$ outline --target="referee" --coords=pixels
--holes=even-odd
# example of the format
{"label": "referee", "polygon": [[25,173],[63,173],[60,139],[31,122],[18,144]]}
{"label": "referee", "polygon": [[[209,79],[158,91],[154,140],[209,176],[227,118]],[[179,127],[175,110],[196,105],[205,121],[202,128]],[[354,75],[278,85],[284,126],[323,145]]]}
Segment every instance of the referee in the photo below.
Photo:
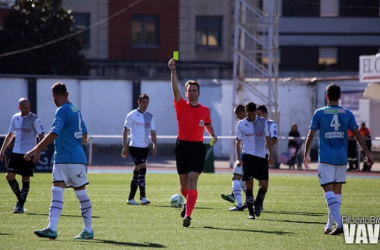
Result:
{"label": "referee", "polygon": [[174,105],[176,113],[178,128],[178,135],[175,149],[177,172],[179,175],[181,193],[186,198],[186,202],[183,206],[181,213],[181,217],[183,217],[183,227],[189,227],[191,223],[191,215],[198,196],[197,185],[198,179],[203,170],[205,162],[206,150],[203,144],[203,134],[205,129],[212,138],[213,142],[217,143],[217,138],[214,134],[214,130],[210,118],[210,109],[198,103],[198,98],[200,94],[198,82],[191,80],[187,81],[185,85],[187,102],[182,98],[177,82],[175,59],[170,59],[168,66],[171,70],[171,84],[174,97]]}

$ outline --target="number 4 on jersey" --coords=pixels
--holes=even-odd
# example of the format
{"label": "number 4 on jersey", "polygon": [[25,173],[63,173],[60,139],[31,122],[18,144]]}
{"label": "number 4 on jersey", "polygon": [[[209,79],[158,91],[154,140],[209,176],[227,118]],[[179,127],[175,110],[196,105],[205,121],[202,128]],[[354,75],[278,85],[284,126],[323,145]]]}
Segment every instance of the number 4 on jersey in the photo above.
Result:
{"label": "number 4 on jersey", "polygon": [[333,118],[330,124],[330,126],[334,128],[335,131],[338,131],[341,124],[339,122],[338,115],[336,114],[334,114]]}

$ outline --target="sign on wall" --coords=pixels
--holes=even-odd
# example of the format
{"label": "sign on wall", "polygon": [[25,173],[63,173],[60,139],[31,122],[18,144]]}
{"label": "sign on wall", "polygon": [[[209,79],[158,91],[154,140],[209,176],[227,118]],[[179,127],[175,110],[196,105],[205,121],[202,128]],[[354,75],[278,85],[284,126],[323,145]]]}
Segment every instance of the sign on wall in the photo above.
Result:
{"label": "sign on wall", "polygon": [[360,65],[359,72],[360,82],[380,82],[380,53],[376,54],[378,55],[368,56],[360,56]]}

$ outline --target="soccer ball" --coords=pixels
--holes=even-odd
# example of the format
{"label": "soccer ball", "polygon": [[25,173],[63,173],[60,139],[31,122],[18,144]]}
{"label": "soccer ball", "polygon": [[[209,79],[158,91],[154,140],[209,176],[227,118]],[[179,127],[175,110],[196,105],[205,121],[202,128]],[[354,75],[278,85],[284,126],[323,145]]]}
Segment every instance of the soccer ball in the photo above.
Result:
{"label": "soccer ball", "polygon": [[170,202],[171,206],[176,207],[181,207],[183,205],[184,201],[184,200],[183,196],[178,194],[174,194],[170,199]]}

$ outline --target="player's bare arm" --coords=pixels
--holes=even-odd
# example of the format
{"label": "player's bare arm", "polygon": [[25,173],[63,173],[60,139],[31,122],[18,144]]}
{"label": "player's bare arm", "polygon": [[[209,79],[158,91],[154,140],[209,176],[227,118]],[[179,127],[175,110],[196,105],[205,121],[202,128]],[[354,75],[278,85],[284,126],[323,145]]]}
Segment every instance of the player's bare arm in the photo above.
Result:
{"label": "player's bare arm", "polygon": [[151,130],[150,133],[151,138],[153,146],[152,155],[153,156],[155,157],[157,154],[157,139],[156,132],[155,130]]}
{"label": "player's bare arm", "polygon": [[15,135],[16,134],[10,133],[8,133],[4,140],[2,147],[0,151],[0,161],[3,161],[4,159],[5,153],[10,143],[13,139]]}
{"label": "player's bare arm", "polygon": [[40,156],[40,152],[53,142],[58,136],[58,135],[53,133],[49,133],[48,135],[31,150],[27,152],[24,156],[24,158],[26,161],[30,161],[33,156],[33,162],[35,163],[39,162]]}
{"label": "player's bare arm", "polygon": [[83,146],[86,145],[89,139],[87,135],[87,133],[86,133],[82,135],[82,144]]}
{"label": "player's bare arm", "polygon": [[314,136],[314,135],[316,131],[310,129],[307,137],[305,146],[304,157],[303,161],[306,168],[308,169],[309,167],[309,163],[311,163],[311,159],[310,158],[309,153]]}
{"label": "player's bare arm", "polygon": [[277,142],[278,140],[276,137],[272,137],[271,139],[271,143],[273,147]]}
{"label": "player's bare arm", "polygon": [[180,91],[178,87],[177,81],[176,68],[176,63],[174,58],[173,58],[169,60],[168,65],[168,66],[171,70],[171,84],[174,97],[176,102],[179,102],[181,95]]}
{"label": "player's bare arm", "polygon": [[274,164],[273,156],[273,152],[272,141],[270,137],[268,136],[265,137],[266,141],[266,145],[268,149],[269,153],[268,162],[269,166],[272,166],[273,162]]}
{"label": "player's bare arm", "polygon": [[241,157],[242,141],[243,140],[236,139],[236,158],[238,162],[237,166],[238,165],[239,166],[243,166],[243,163]]}
{"label": "player's bare arm", "polygon": [[129,129],[126,129],[124,126],[123,133],[123,148],[121,154],[122,157],[125,158],[128,156],[128,137]]}

